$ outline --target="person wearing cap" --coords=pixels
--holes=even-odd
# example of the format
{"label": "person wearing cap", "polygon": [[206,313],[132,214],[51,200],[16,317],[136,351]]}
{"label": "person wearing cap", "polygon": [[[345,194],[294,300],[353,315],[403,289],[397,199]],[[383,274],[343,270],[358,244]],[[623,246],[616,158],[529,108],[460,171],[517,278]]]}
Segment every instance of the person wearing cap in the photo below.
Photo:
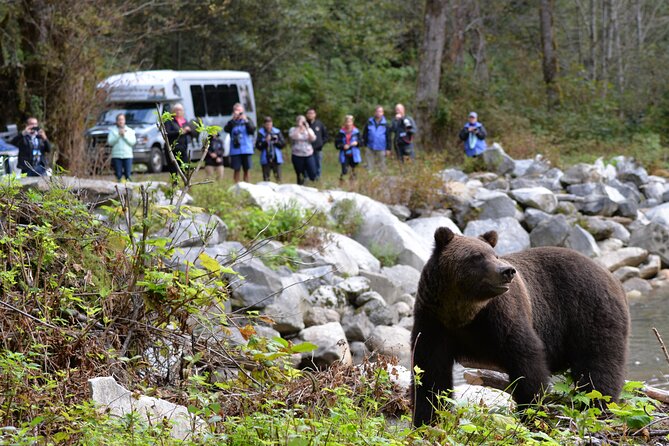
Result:
{"label": "person wearing cap", "polygon": [[477,157],[487,149],[487,146],[485,140],[487,133],[483,125],[478,120],[478,116],[476,112],[471,112],[468,117],[468,121],[459,133],[459,138],[464,142],[465,154],[469,157]]}

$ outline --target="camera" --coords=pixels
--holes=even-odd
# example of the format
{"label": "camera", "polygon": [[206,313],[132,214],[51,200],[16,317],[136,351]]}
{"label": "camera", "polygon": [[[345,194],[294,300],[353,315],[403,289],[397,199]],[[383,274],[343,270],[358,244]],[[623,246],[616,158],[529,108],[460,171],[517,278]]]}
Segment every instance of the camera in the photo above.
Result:
{"label": "camera", "polygon": [[42,129],[38,126],[34,126],[33,128],[32,126],[31,132],[36,133],[40,131]]}
{"label": "camera", "polygon": [[413,128],[412,124],[410,119],[406,118],[403,120],[403,124],[406,129],[410,129]]}
{"label": "camera", "polygon": [[234,148],[240,148],[241,146],[241,138],[239,133],[234,133],[232,136],[232,144]]}

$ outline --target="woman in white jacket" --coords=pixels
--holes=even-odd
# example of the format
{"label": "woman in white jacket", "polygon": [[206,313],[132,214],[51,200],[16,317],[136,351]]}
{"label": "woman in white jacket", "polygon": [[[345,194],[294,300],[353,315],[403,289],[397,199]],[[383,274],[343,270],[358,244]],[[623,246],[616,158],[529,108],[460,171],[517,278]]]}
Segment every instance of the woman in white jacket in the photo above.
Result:
{"label": "woman in white jacket", "polygon": [[133,148],[136,143],[136,136],[133,129],[125,125],[126,119],[124,114],[119,114],[116,118],[116,125],[110,127],[108,135],[107,143],[112,147],[111,158],[117,180],[121,182],[123,176],[125,181],[130,181],[133,158]]}

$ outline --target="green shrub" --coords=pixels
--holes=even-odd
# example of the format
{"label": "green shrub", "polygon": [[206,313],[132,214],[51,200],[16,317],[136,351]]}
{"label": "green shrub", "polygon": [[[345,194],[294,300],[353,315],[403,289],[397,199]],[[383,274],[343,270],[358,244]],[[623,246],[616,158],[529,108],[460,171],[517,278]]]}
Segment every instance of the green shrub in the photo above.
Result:
{"label": "green shrub", "polygon": [[335,221],[334,231],[350,236],[355,234],[363,223],[363,215],[358,209],[356,201],[353,199],[343,199],[338,201],[332,206],[331,213]]}

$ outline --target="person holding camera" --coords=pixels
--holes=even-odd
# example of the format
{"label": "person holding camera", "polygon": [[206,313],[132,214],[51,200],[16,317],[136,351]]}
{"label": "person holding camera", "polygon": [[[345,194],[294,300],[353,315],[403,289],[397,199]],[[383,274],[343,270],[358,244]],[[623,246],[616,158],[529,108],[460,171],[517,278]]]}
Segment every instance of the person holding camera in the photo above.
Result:
{"label": "person holding camera", "polygon": [[391,143],[391,132],[385,117],[383,107],[377,106],[375,109],[374,116],[370,117],[363,130],[362,138],[366,149],[367,168],[371,171],[375,169],[375,165],[379,166],[384,173],[386,170],[386,156],[390,153]]}
{"label": "person holding camera", "polygon": [[245,115],[245,110],[242,104],[236,103],[233,107],[232,117],[224,127],[224,131],[230,134],[230,163],[234,173],[234,183],[240,182],[240,170],[243,170],[243,182],[249,182],[249,171],[252,165],[252,158],[254,143],[253,138],[255,130],[255,124]]}
{"label": "person holding camera", "polygon": [[351,175],[350,180],[354,181],[356,176],[355,173],[355,167],[362,161],[360,147],[361,142],[359,130],[354,125],[354,117],[351,115],[345,115],[344,124],[335,138],[335,146],[339,151],[339,159],[341,166],[340,184],[348,172],[348,168],[351,167]]}
{"label": "person holding camera", "polygon": [[29,176],[33,177],[42,176],[47,174],[47,168],[46,153],[51,152],[51,145],[43,128],[40,128],[37,118],[33,117],[29,117],[26,121],[26,126],[20,134],[13,138],[10,143],[19,149],[17,168]]}
{"label": "person holding camera", "polygon": [[464,143],[465,154],[469,157],[477,157],[487,149],[487,146],[485,140],[487,133],[483,125],[478,120],[478,116],[476,112],[471,112],[468,117],[468,122],[463,127],[459,133],[459,137]]}
{"label": "person holding camera", "polygon": [[311,143],[314,150],[314,158],[316,169],[316,181],[321,177],[322,151],[323,147],[328,140],[329,136],[326,128],[322,122],[318,120],[316,112],[314,108],[307,109],[306,116],[307,122],[309,126],[314,132],[316,139]]}
{"label": "person holding camera", "polygon": [[110,127],[107,140],[107,144],[112,147],[111,154],[111,159],[117,181],[121,182],[124,176],[124,181],[130,181],[133,159],[133,148],[136,143],[136,136],[134,130],[126,125],[126,116],[122,113],[116,116],[116,125]]}
{"label": "person holding camera", "polygon": [[394,141],[395,151],[397,158],[400,163],[404,163],[405,159],[415,160],[414,139],[417,131],[415,121],[411,117],[406,115],[405,108],[402,104],[397,104],[395,107],[395,117],[392,124],[392,128],[394,135]]}
{"label": "person holding camera", "polygon": [[268,116],[264,118],[263,126],[258,130],[258,137],[256,141],[256,149],[260,151],[260,160],[263,176],[263,181],[270,181],[270,173],[273,172],[277,183],[281,183],[281,165],[284,163],[281,149],[285,146],[285,141],[279,129],[273,127],[273,122],[271,117]]}
{"label": "person holding camera", "polygon": [[[188,151],[188,144],[190,139],[197,136],[192,126],[186,118],[184,108],[182,104],[178,103],[173,105],[171,110],[174,115],[172,119],[165,122],[164,124],[169,146],[172,148],[174,155],[179,165],[190,162]],[[168,170],[173,173],[177,171],[177,166],[173,165],[168,157],[167,164]]]}
{"label": "person holding camera", "polygon": [[312,144],[316,139],[315,133],[309,126],[305,116],[301,115],[296,118],[296,126],[289,129],[289,137],[291,141],[291,159],[297,178],[297,185],[303,185],[307,176],[311,182],[316,180],[316,166],[313,154],[314,150]]}
{"label": "person holding camera", "polygon": [[219,133],[210,138],[210,144],[204,161],[205,167],[205,171],[208,177],[213,177],[214,175],[219,182],[224,179],[224,143]]}

